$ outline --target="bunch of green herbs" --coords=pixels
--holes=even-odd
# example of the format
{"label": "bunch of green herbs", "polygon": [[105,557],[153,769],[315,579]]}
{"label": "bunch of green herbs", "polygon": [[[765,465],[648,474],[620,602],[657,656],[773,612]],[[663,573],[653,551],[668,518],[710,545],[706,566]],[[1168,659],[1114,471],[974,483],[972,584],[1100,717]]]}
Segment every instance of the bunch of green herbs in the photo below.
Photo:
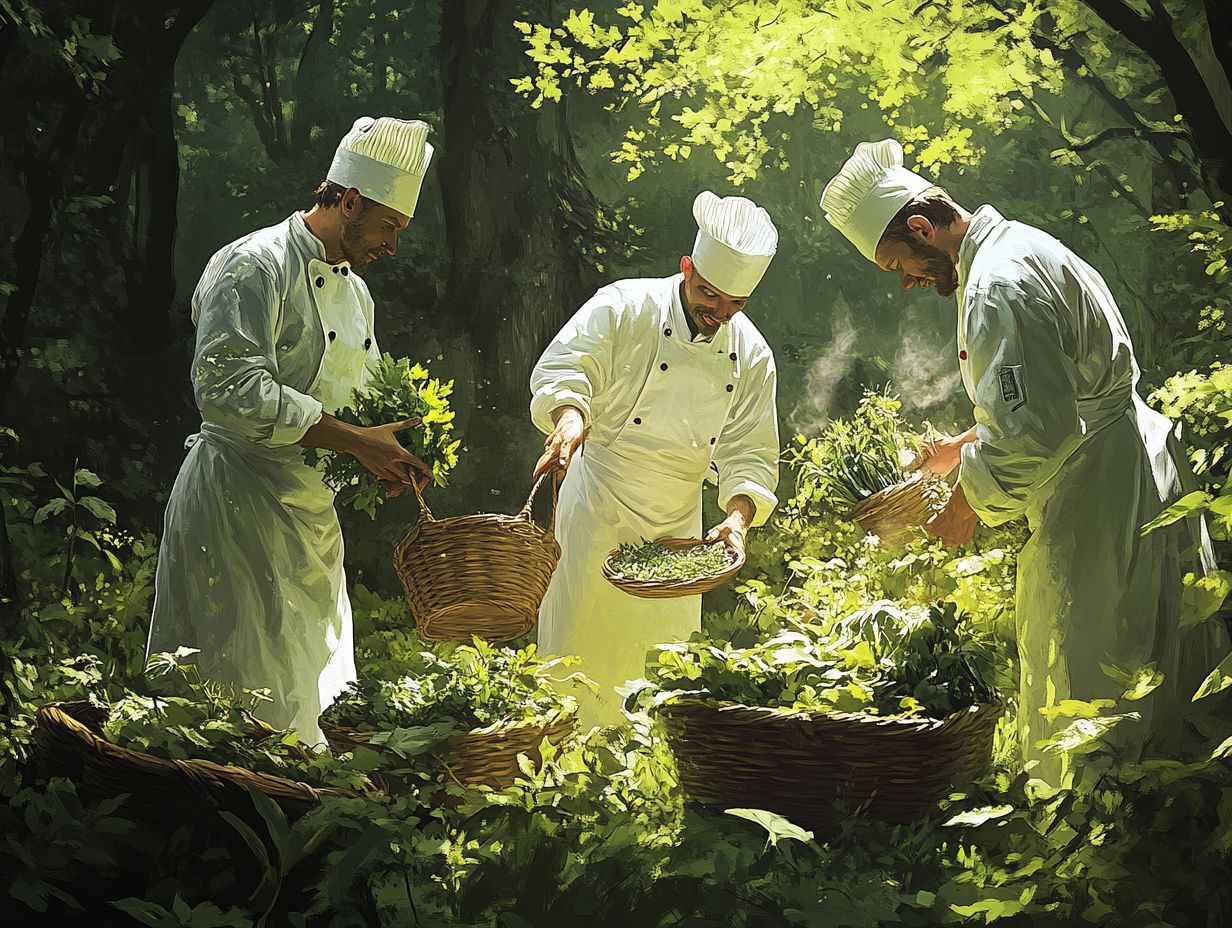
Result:
{"label": "bunch of green herbs", "polygon": [[640,544],[621,544],[610,563],[615,573],[624,578],[660,582],[684,582],[705,578],[726,570],[732,563],[732,552],[722,541],[675,550],[659,542],[644,541]]}
{"label": "bunch of green herbs", "polygon": [[918,441],[901,416],[901,401],[888,393],[866,390],[851,419],[833,419],[819,435],[810,439],[800,436],[784,455],[785,460],[797,468],[801,489],[820,497],[834,507],[850,509],[863,499],[905,480],[900,451],[917,447]]}
{"label": "bunch of green herbs", "polygon": [[[444,486],[448,474],[457,463],[460,441],[453,438],[454,414],[449,401],[454,382],[430,377],[426,368],[405,358],[397,359],[385,352],[365,386],[354,391],[351,404],[338,411],[337,418],[353,425],[371,427],[416,418],[421,421],[418,425],[399,432],[397,436],[403,447],[431,467],[434,485]],[[305,456],[309,464],[323,468],[325,482],[339,494],[339,502],[374,516],[376,507],[387,499],[383,486],[353,455],[309,448]]]}

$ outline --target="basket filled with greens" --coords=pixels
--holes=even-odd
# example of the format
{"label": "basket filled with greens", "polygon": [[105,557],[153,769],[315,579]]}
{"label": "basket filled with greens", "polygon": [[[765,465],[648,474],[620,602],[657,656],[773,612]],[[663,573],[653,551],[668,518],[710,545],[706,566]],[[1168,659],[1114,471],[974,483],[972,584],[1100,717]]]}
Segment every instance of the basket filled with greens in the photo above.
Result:
{"label": "basket filled with greens", "polygon": [[832,420],[820,434],[790,452],[798,468],[801,490],[825,501],[860,525],[865,532],[878,536],[886,548],[902,548],[917,529],[944,508],[949,496],[949,487],[944,480],[923,471],[904,475],[903,456],[919,444],[900,417],[901,401],[885,393],[866,391],[852,418]]}
{"label": "basket filled with greens", "polygon": [[378,756],[381,781],[389,788],[398,788],[411,781],[441,778],[462,787],[488,786],[494,789],[509,787],[520,773],[519,755],[540,764],[542,743],[560,744],[574,731],[576,698],[558,691],[556,685],[581,679],[576,673],[558,681],[551,672],[569,662],[569,658],[542,659],[533,645],[523,649],[493,648],[476,639],[473,646],[459,646],[441,654],[426,651],[419,654],[415,673],[398,676],[367,676],[347,690],[320,716],[319,723],[334,753],[369,751]]}
{"label": "basket filled with greens", "polygon": [[366,776],[338,769],[303,745],[295,734],[268,726],[254,714],[264,696],[220,684],[200,682],[192,665],[179,662],[192,652],[188,648],[174,654],[154,655],[150,672],[162,678],[149,694],[126,691],[111,698],[92,693],[89,699],[45,705],[36,712],[32,754],[35,767],[43,777],[63,776],[100,796],[131,795],[135,801],[164,813],[169,808],[243,810],[251,807],[250,789],[265,794],[292,817],[304,814],[328,796],[354,796],[354,787],[368,786]]}
{"label": "basket filled with greens", "polygon": [[643,541],[639,544],[622,544],[605,558],[602,567],[603,576],[616,587],[632,595],[644,598],[670,598],[702,594],[720,586],[736,576],[744,565],[744,555],[722,542],[705,543],[698,539],[665,538],[654,542]]}
{"label": "basket filled with greens", "polygon": [[990,765],[994,730],[1003,710],[991,683],[997,657],[991,639],[951,605],[902,608],[884,600],[822,627],[800,623],[753,647],[735,648],[699,641],[661,645],[647,683],[629,698],[661,718],[686,797],[717,808],[750,807],[773,811],[805,825],[829,832],[854,813],[890,823],[906,823],[928,815],[956,782],[980,776]]}
{"label": "basket filled with greens", "polygon": [[[447,476],[457,462],[460,442],[453,437],[454,413],[448,404],[454,383],[431,377],[427,369],[404,358],[395,359],[387,353],[382,355],[364,386],[353,392],[351,403],[337,412],[337,417],[350,424],[367,427],[418,419],[418,425],[398,432],[397,437],[404,448],[431,468],[433,484],[444,487]],[[380,482],[350,454],[317,449],[307,449],[306,461],[322,470],[324,480],[338,495],[338,502],[374,516],[376,507],[387,500],[386,492]]]}
{"label": "basket filled with greens", "polygon": [[519,638],[534,628],[542,602],[560,556],[560,547],[554,536],[555,488],[546,527],[540,526],[532,515],[533,502],[550,475],[537,480],[523,508],[515,515],[485,513],[437,519],[430,510],[416,487],[415,494],[420,506],[420,518],[394,549],[393,564],[421,635],[428,640],[469,642],[475,636],[494,643]]}

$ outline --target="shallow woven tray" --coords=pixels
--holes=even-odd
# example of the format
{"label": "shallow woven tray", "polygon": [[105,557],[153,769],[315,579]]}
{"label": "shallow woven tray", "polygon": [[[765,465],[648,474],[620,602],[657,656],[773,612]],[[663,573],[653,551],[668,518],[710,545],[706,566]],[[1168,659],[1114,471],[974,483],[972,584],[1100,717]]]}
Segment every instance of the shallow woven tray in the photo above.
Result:
{"label": "shallow woven tray", "polygon": [[[637,579],[620,576],[613,566],[613,561],[619,552],[618,548],[611,551],[603,561],[602,574],[608,582],[627,593],[642,598],[653,599],[682,597],[703,594],[719,587],[737,575],[746,563],[743,551],[725,570],[715,574],[687,581],[661,581]],[[702,544],[698,539],[669,539],[658,540],[666,546],[677,550]]]}
{"label": "shallow woven tray", "polygon": [[990,766],[993,735],[1003,706],[981,704],[937,720],[884,719],[849,713],[818,713],[811,716],[783,717],[766,708],[686,699],[658,707],[687,797],[717,808],[758,808],[780,813],[798,824],[828,833],[856,812],[879,821],[904,824],[928,815],[956,782],[977,777]]}
{"label": "shallow woven tray", "polygon": [[38,709],[33,736],[33,758],[37,772],[44,777],[62,776],[104,795],[130,794],[134,801],[173,810],[191,802],[231,810],[248,810],[253,805],[247,789],[253,787],[273,799],[289,816],[301,816],[329,796],[347,797],[357,795],[349,790],[317,787],[282,777],[200,759],[173,760],[115,745],[98,733],[106,711],[85,701],[48,705]]}
{"label": "shallow woven tray", "polygon": [[536,482],[524,507],[516,515],[482,514],[436,519],[415,486],[415,493],[420,505],[421,518],[394,549],[393,562],[421,636],[426,639],[470,642],[474,636],[496,643],[522,637],[535,627],[540,606],[560,556],[560,548],[554,537],[555,493],[548,528],[539,527],[530,513],[536,495],[547,476]]}
{"label": "shallow woven tray", "polygon": [[[525,754],[536,766],[543,761],[539,746],[545,736],[554,746],[562,743],[575,729],[574,715],[562,712],[539,723],[499,723],[453,735],[440,758],[441,766],[449,780],[463,787],[487,786],[499,790],[512,785],[521,772],[517,759],[519,754]],[[334,725],[320,719],[319,724],[331,749],[339,753],[353,750],[357,746],[365,746],[379,752],[387,750],[382,746],[369,744],[374,732]]]}
{"label": "shallow woven tray", "polygon": [[850,515],[867,533],[877,535],[884,547],[901,549],[915,534],[915,529],[928,521],[939,511],[939,506],[925,496],[925,492],[943,482],[938,476],[918,472],[905,481],[882,490],[860,501],[852,508]]}

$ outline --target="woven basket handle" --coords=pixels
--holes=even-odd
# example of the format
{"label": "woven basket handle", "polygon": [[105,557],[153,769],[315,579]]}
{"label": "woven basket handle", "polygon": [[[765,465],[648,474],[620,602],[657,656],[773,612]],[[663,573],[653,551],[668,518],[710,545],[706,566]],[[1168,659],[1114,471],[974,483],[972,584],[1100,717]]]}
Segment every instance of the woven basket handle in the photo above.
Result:
{"label": "woven basket handle", "polygon": [[430,522],[436,520],[428,506],[419,487],[418,480],[412,480],[412,487],[419,507],[421,519]]}
{"label": "woven basket handle", "polygon": [[557,500],[557,486],[554,479],[555,475],[552,471],[540,476],[532,488],[526,503],[516,516],[528,522],[533,521],[532,509],[535,498],[545,481],[550,481],[552,490],[551,505],[547,529],[548,533],[554,535]]}

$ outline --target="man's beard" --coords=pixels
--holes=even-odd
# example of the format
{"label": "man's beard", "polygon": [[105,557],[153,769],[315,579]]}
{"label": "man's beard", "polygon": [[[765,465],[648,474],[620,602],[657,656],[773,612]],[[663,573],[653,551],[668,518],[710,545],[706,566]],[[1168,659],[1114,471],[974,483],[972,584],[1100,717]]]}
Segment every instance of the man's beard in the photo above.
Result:
{"label": "man's beard", "polygon": [[341,250],[344,258],[357,273],[363,273],[371,263],[373,259],[372,254],[361,247],[362,236],[361,221],[357,219],[343,220],[341,234]]}
{"label": "man's beard", "polygon": [[951,297],[958,288],[958,274],[954,263],[949,254],[931,243],[913,240],[910,244],[913,254],[924,262],[921,276],[926,279],[941,297]]}

